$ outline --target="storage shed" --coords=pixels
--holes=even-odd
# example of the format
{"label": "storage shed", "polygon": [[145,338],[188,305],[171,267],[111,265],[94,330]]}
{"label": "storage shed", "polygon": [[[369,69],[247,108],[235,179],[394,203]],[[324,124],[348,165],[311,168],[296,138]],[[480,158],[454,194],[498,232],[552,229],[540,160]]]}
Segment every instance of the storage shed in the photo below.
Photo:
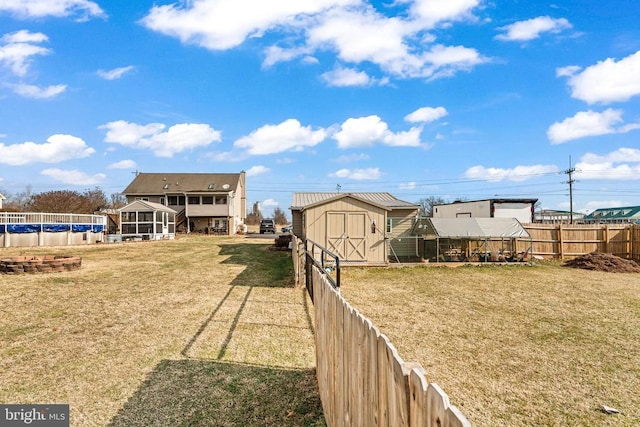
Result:
{"label": "storage shed", "polygon": [[[418,205],[400,200],[388,193],[294,193],[292,207],[293,233],[304,240],[310,240],[322,246],[339,257],[342,263],[359,264],[386,264],[388,260],[388,253],[391,246],[390,238],[394,233],[409,233],[418,212]],[[396,229],[391,233],[392,218],[395,218]]]}
{"label": "storage shed", "polygon": [[468,261],[473,262],[500,261],[522,261],[532,254],[533,247],[532,238],[516,218],[421,218],[415,225],[413,231],[417,235],[421,235],[424,239],[424,258],[431,261]]}
{"label": "storage shed", "polygon": [[137,200],[119,209],[121,233],[123,239],[133,239],[154,240],[171,239],[175,238],[175,224],[176,212],[172,209],[159,203]]}

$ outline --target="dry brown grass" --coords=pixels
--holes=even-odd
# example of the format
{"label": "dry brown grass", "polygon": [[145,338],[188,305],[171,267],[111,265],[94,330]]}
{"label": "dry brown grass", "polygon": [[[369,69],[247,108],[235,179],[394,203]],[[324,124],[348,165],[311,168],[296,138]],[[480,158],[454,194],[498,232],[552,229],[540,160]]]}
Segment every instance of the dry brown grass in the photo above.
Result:
{"label": "dry brown grass", "polygon": [[0,275],[0,403],[69,403],[72,426],[113,425],[323,425],[323,420],[314,377],[315,354],[307,298],[303,289],[293,288],[290,254],[266,250],[271,241],[253,239],[200,236],[160,242],[146,242],[61,248],[38,248],[0,249],[0,256],[28,254],[71,254],[83,257],[80,271],[29,275]]}
{"label": "dry brown grass", "polygon": [[[389,336],[405,361],[417,361],[425,367],[429,381],[438,383],[475,426],[639,426],[640,421],[640,277],[636,274],[617,274],[564,268],[556,264],[533,266],[515,266],[460,267],[456,269],[431,267],[375,269],[347,268],[342,273],[342,295]],[[603,404],[621,410],[621,415],[607,415],[600,410]]]}

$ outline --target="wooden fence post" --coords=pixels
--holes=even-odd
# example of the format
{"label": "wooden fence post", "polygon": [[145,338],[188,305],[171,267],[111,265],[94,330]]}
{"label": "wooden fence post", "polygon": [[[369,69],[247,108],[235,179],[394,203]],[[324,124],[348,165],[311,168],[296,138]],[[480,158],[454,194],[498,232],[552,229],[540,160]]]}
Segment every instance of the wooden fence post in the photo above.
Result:
{"label": "wooden fence post", "polygon": [[558,233],[559,251],[560,260],[564,260],[564,248],[563,229],[562,224],[561,222],[558,226]]}

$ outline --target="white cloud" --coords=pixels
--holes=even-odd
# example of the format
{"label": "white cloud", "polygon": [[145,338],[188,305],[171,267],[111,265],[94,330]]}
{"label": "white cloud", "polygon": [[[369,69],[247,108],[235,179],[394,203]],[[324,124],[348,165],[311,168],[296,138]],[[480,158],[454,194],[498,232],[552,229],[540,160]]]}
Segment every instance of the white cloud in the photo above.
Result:
{"label": "white cloud", "polygon": [[329,177],[336,178],[343,178],[355,180],[372,180],[379,179],[382,175],[378,168],[367,168],[365,169],[356,169],[352,170],[348,169],[341,169],[333,173],[329,174]]}
{"label": "white cloud", "polygon": [[603,201],[591,201],[587,203],[581,211],[583,213],[589,213],[597,209],[624,207],[625,203],[619,200],[607,200]]}
{"label": "white cloud", "polygon": [[334,159],[335,162],[344,163],[348,163],[365,160],[369,160],[370,156],[364,153],[358,153],[360,154],[342,155]]}
{"label": "white cloud", "polygon": [[[351,64],[370,63],[377,65],[385,73],[402,78],[435,78],[449,76],[460,70],[470,70],[473,66],[489,61],[475,50],[463,47],[430,46],[435,37],[426,33],[439,25],[445,27],[452,22],[464,20],[475,20],[471,11],[480,4],[480,0],[451,0],[440,2],[430,0],[400,1],[394,3],[394,8],[380,7],[381,11],[394,16],[388,16],[376,10],[372,4],[358,0],[323,0],[258,2],[246,0],[201,0],[152,7],[141,23],[151,29],[179,39],[184,43],[194,44],[213,50],[223,50],[235,48],[249,38],[260,38],[266,35],[275,35],[277,43],[265,49],[264,68],[299,57],[316,62],[315,51],[334,51],[342,62]],[[361,73],[333,71],[323,76],[335,85],[355,84],[363,85],[368,76]],[[376,78],[376,82],[385,83],[387,78]]]}
{"label": "white cloud", "polygon": [[474,20],[472,10],[480,4],[480,0],[450,0],[444,1],[422,0],[417,0],[412,3],[411,10],[412,15],[427,28],[431,28],[439,23],[465,20]]}
{"label": "white cloud", "polygon": [[602,162],[612,163],[629,162],[640,163],[640,149],[626,148],[623,147],[618,149],[603,156],[591,153],[587,153],[581,157],[581,162],[588,163],[604,163]]}
{"label": "white cloud", "polygon": [[547,135],[552,144],[560,144],[575,139],[591,136],[619,133],[625,133],[640,128],[640,124],[634,123],[623,125],[622,110],[614,109],[608,109],[600,113],[589,110],[590,111],[579,112],[574,116],[553,124],[547,129]]}
{"label": "white cloud", "polygon": [[260,175],[266,173],[270,171],[270,169],[264,166],[260,165],[257,165],[250,168],[245,172],[248,177]]}
{"label": "white cloud", "polygon": [[410,182],[406,183],[403,183],[399,184],[398,189],[403,190],[412,190],[416,188],[416,182]]}
{"label": "white cloud", "polygon": [[79,20],[83,20],[92,16],[99,17],[104,17],[105,15],[102,9],[95,2],[87,0],[0,0],[0,12],[8,12],[20,18],[39,18],[48,16],[59,17],[64,17],[74,15],[80,15]]}
{"label": "white cloud", "polygon": [[56,85],[52,85],[42,88],[34,85],[22,84],[17,84],[12,86],[15,93],[24,97],[38,99],[47,99],[52,98],[62,93],[67,89],[67,85],[62,84]]}
{"label": "white cloud", "polygon": [[150,29],[178,38],[184,43],[196,44],[212,50],[222,50],[236,47],[250,37],[259,37],[268,31],[283,26],[297,27],[302,24],[305,18],[337,6],[345,6],[359,3],[359,0],[336,0],[290,1],[285,0],[271,1],[222,0],[189,1],[182,6],[175,4],[156,6],[152,7],[148,15],[140,21]]}
{"label": "white cloud", "polygon": [[165,130],[166,124],[154,123],[143,125],[119,120],[102,125],[97,128],[107,130],[105,142],[119,144],[131,148],[151,150],[157,157],[173,157],[175,154],[201,147],[206,147],[212,143],[221,141],[221,132],[216,130],[205,124],[182,123],[174,125]]}
{"label": "white cloud", "polygon": [[366,72],[360,71],[350,68],[337,67],[336,69],[322,74],[321,77],[330,87],[339,87],[362,86],[364,87],[372,85],[375,81]]}
{"label": "white cloud", "polygon": [[556,69],[556,76],[559,77],[570,77],[574,75],[579,71],[581,70],[581,67],[577,66],[566,66],[564,67],[560,67]]}
{"label": "white cloud", "polygon": [[370,9],[362,11],[346,10],[336,10],[327,15],[319,25],[308,30],[308,44],[316,48],[332,48],[337,51],[338,57],[343,61],[356,64],[368,62],[378,65],[386,73],[402,78],[436,78],[450,76],[461,70],[470,70],[472,67],[489,61],[474,49],[458,46],[446,46],[439,44],[431,46],[423,40],[414,40],[415,36],[425,28],[396,17],[388,18]]}
{"label": "white cloud", "polygon": [[575,167],[578,172],[577,177],[581,180],[589,180],[593,179],[604,180],[640,180],[640,149],[628,148],[620,148],[605,155],[600,155],[589,153],[583,155]]}
{"label": "white cloud", "polygon": [[265,199],[261,204],[263,208],[274,208],[279,206],[279,202],[273,199]]}
{"label": "white cloud", "polygon": [[426,65],[422,75],[431,79],[451,76],[458,71],[468,71],[477,65],[485,63],[490,60],[482,56],[474,49],[461,46],[453,46],[435,45],[431,50],[423,54]]}
{"label": "white cloud", "polygon": [[618,61],[608,58],[579,72],[580,68],[573,66],[559,69],[556,74],[560,76],[569,76],[568,84],[571,88],[573,98],[582,100],[590,104],[599,103],[606,104],[616,102],[624,102],[635,96],[640,95],[640,51],[637,52]]}
{"label": "white cloud", "polygon": [[103,69],[97,71],[97,75],[102,78],[108,80],[113,80],[121,78],[125,74],[134,70],[136,68],[133,66],[127,66],[123,67],[119,67],[114,69],[108,70],[101,70]]}
{"label": "white cloud", "polygon": [[464,174],[465,178],[485,180],[492,182],[499,182],[504,180],[515,181],[523,181],[534,178],[539,176],[559,172],[557,166],[553,165],[542,165],[518,166],[509,169],[497,168],[488,168],[478,165],[467,169]]}
{"label": "white cloud", "polygon": [[320,143],[326,139],[328,132],[324,129],[312,130],[311,126],[303,127],[297,119],[289,119],[277,125],[265,125],[250,134],[239,139],[234,143],[234,147],[246,149],[249,154],[256,155],[263,155],[274,154],[289,151],[301,151],[306,147],[312,147]]}
{"label": "white cloud", "polygon": [[50,50],[38,45],[39,44],[48,41],[48,37],[42,33],[33,33],[26,30],[21,30],[16,32],[3,35],[0,39],[0,64],[10,69],[14,75],[21,77],[27,74],[32,58],[37,55],[46,55],[50,53]]}
{"label": "white cloud", "polygon": [[69,185],[85,186],[90,185],[96,185],[105,181],[107,175],[100,173],[91,175],[75,170],[65,170],[52,168],[54,169],[47,169],[42,171],[41,174],[47,176],[56,181]]}
{"label": "white cloud", "polygon": [[495,39],[505,41],[526,41],[539,38],[541,34],[546,32],[555,33],[559,33],[564,30],[572,28],[572,26],[568,20],[564,18],[555,19],[548,16],[542,16],[531,19],[520,21],[497,29],[505,32],[494,37]]}
{"label": "white cloud", "polygon": [[124,160],[117,162],[113,163],[108,166],[108,169],[133,169],[137,167],[137,163],[133,160]]}
{"label": "white cloud", "polygon": [[96,151],[87,145],[82,139],[71,135],[57,134],[49,137],[46,143],[42,144],[37,144],[33,142],[25,142],[21,144],[9,145],[0,144],[0,164],[5,164],[17,166],[40,162],[43,163],[59,163],[68,160],[88,157]]}
{"label": "white cloud", "polygon": [[432,122],[444,117],[448,114],[447,110],[443,107],[439,106],[440,107],[424,107],[420,108],[409,114],[404,117],[404,120],[411,123],[425,123]]}
{"label": "white cloud", "polygon": [[311,49],[305,46],[292,48],[283,48],[279,46],[271,46],[265,49],[265,58],[262,64],[263,67],[268,68],[280,62],[286,62],[301,56],[303,57],[303,62],[309,64],[317,64],[318,62],[317,58],[308,55],[311,51]]}
{"label": "white cloud", "polygon": [[383,121],[376,115],[372,115],[367,117],[355,118],[349,118],[341,125],[340,130],[336,132],[332,137],[337,140],[339,148],[367,147],[379,143],[391,146],[410,146],[415,147],[421,145],[420,136],[423,128],[415,127],[409,130],[395,133],[389,130],[387,123]]}

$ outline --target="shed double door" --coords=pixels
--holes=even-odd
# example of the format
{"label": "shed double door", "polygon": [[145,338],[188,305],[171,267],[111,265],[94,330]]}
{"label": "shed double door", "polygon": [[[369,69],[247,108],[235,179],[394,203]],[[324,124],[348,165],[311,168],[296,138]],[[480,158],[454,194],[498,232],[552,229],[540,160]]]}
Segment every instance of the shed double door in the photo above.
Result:
{"label": "shed double door", "polygon": [[365,212],[326,212],[326,220],[327,240],[326,245],[327,249],[337,255],[341,260],[348,261],[366,261],[367,252],[366,235],[367,216]]}

